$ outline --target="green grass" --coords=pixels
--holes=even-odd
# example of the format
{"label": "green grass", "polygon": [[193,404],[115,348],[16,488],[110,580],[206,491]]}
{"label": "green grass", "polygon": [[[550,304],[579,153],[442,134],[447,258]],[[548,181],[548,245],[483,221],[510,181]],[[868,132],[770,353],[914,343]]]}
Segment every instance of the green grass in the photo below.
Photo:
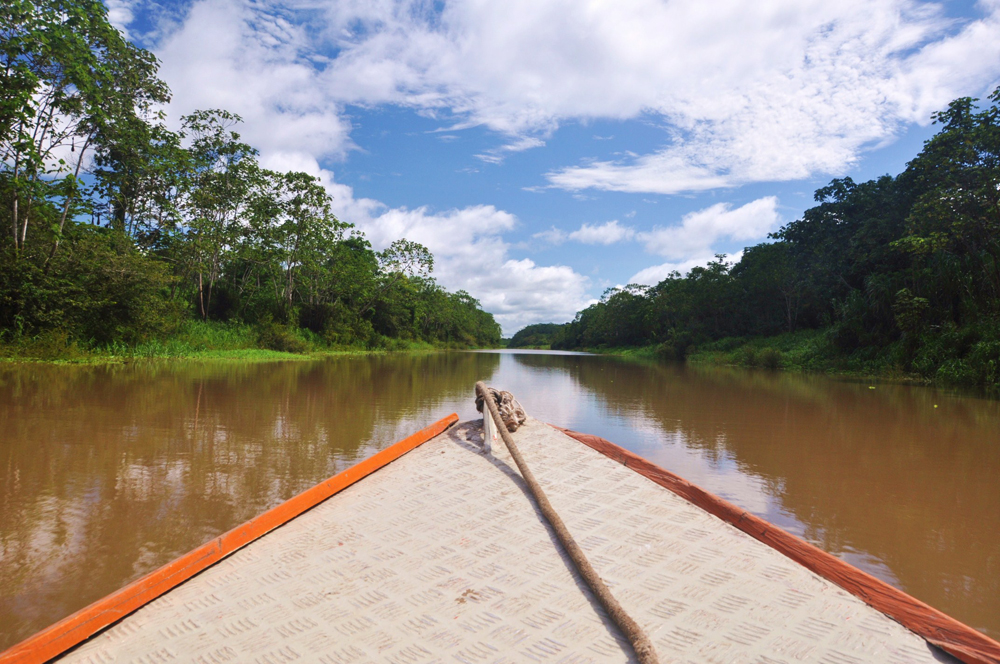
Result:
{"label": "green grass", "polygon": [[132,344],[119,341],[104,344],[80,343],[61,331],[49,332],[31,337],[22,337],[0,343],[0,361],[87,364],[124,363],[141,360],[174,359],[201,360],[231,360],[254,362],[315,359],[325,356],[375,354],[390,352],[422,353],[467,347],[460,345],[380,337],[365,345],[331,346],[320,337],[308,330],[273,324],[254,326],[238,323],[187,321],[169,338],[147,340]]}
{"label": "green grass", "polygon": [[650,346],[632,347],[607,347],[578,349],[590,353],[604,355],[612,355],[630,358],[641,359],[654,359],[658,357],[657,346],[651,344]]}
{"label": "green grass", "polygon": [[[689,364],[705,366],[731,366],[808,373],[821,373],[838,378],[939,385],[995,395],[1000,392],[1000,341],[997,324],[984,324],[978,328],[928,330],[916,338],[902,338],[885,346],[860,348],[850,353],[839,350],[834,343],[835,329],[803,330],[769,337],[727,338],[687,349],[686,360]],[[677,360],[673,347],[650,345],[641,347],[595,348],[580,349],[599,354],[608,354],[639,360]]]}
{"label": "green grass", "polygon": [[[902,382],[931,382],[916,372],[902,370],[892,359],[891,349],[875,354],[852,356],[841,353],[832,345],[827,330],[801,330],[796,332],[768,337],[740,338],[727,338],[689,348],[685,361],[697,365],[733,366],[810,373],[818,373],[847,378],[873,378]],[[665,354],[659,345],[635,347],[594,349],[590,352],[640,359],[673,359],[672,354]]]}
{"label": "green grass", "polygon": [[795,332],[769,337],[743,338],[728,338],[696,347],[687,359],[693,363],[781,369],[796,371],[838,373],[852,371],[847,358],[836,352],[823,330],[801,330]]}

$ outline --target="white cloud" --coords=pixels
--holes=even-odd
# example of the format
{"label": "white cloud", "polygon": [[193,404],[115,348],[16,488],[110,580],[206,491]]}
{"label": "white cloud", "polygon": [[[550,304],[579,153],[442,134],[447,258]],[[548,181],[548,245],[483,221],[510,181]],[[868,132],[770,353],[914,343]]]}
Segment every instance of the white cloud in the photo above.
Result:
{"label": "white cloud", "polygon": [[[679,262],[669,262],[643,269],[631,277],[628,283],[655,285],[675,272],[685,275],[694,267],[704,267],[716,259],[716,255],[704,255]],[[729,263],[738,263],[742,257],[744,251],[740,251],[733,254],[725,254],[725,260]]]}
{"label": "white cloud", "polygon": [[567,119],[629,119],[645,115],[669,128],[662,149],[619,162],[598,161],[549,173],[552,185],[572,190],[592,187],[617,191],[671,193],[703,190],[755,181],[786,180],[842,171],[853,164],[866,147],[891,139],[905,121],[927,122],[929,113],[958,95],[981,92],[996,82],[1000,67],[1000,5],[994,0],[980,4],[983,18],[962,25],[944,16],[938,4],[908,0],[770,0],[753,3],[731,0],[711,3],[636,0],[582,5],[570,0],[511,0],[505,3],[449,2],[438,15],[416,0],[362,5],[337,3],[328,10],[330,41],[342,50],[323,78],[346,102],[402,104],[514,135],[547,135]]}
{"label": "white cloud", "polygon": [[568,237],[567,233],[552,226],[550,229],[533,234],[532,237],[534,238],[550,244],[557,245],[564,243]]}
{"label": "white cloud", "polygon": [[[234,0],[202,0],[193,5],[184,23],[155,50],[163,61],[162,76],[174,84],[173,110],[178,116],[198,108],[224,107],[244,117],[243,137],[261,151],[261,165],[277,170],[298,170],[319,176],[333,197],[336,215],[360,228],[378,250],[402,236],[426,245],[435,256],[434,276],[446,289],[467,289],[510,332],[530,323],[568,320],[590,301],[586,294],[588,279],[567,266],[539,266],[528,260],[513,260],[502,235],[516,226],[515,216],[489,205],[478,205],[437,213],[425,208],[389,208],[377,200],[354,197],[352,188],[336,182],[332,172],[321,167],[320,159],[345,155],[351,148],[349,123],[342,117],[342,91],[328,84],[303,26],[291,23],[283,13],[260,4],[250,5]],[[495,150],[496,155],[508,154],[544,144],[539,138],[519,137]]]}
{"label": "white cloud", "polygon": [[108,19],[111,24],[125,35],[126,38],[130,38],[128,26],[134,19],[133,0],[105,0],[108,12]]}
{"label": "white cloud", "polygon": [[980,0],[977,4],[984,14],[982,19],[970,22],[951,38],[930,42],[900,65],[898,101],[905,120],[924,123],[932,112],[942,109],[943,104],[958,96],[972,95],[977,96],[998,83],[997,64],[1000,60],[1000,0]]}
{"label": "white cloud", "polygon": [[593,225],[584,223],[579,229],[569,234],[569,238],[585,244],[596,244],[609,245],[624,240],[632,239],[635,235],[634,229],[620,225],[616,219],[600,225]]}
{"label": "white cloud", "polygon": [[739,241],[760,240],[777,228],[780,218],[777,212],[777,197],[769,196],[755,200],[733,210],[729,203],[720,203],[685,215],[679,226],[658,227],[649,232],[637,233],[636,238],[644,242],[649,252],[679,260],[687,260],[692,256],[712,256],[711,247],[723,238]]}
{"label": "white cloud", "polygon": [[[1000,1],[986,0],[977,5],[982,18],[961,23],[945,17],[938,4],[908,0],[768,0],[752,3],[730,0],[711,3],[636,0],[582,5],[571,0],[511,0],[501,3],[455,0],[438,11],[422,0],[342,1],[318,5],[310,0],[197,0],[180,27],[157,46],[165,78],[175,86],[176,108],[226,107],[246,117],[248,137],[263,149],[305,149],[317,157],[342,157],[353,148],[344,105],[398,104],[443,121],[450,132],[480,124],[510,136],[501,145],[476,156],[498,164],[510,153],[541,146],[562,121],[647,118],[667,129],[661,149],[615,161],[600,160],[548,172],[550,185],[576,191],[587,188],[668,194],[841,172],[856,162],[866,147],[890,141],[905,122],[922,122],[956,96],[982,93],[1000,77]],[[123,26],[131,17],[131,0],[111,0],[112,13]]]}
{"label": "white cloud", "polygon": [[154,51],[162,61],[161,76],[173,87],[172,120],[197,109],[222,108],[238,113],[246,121],[241,129],[244,139],[266,155],[301,152],[315,159],[344,155],[353,147],[349,137],[350,126],[335,95],[320,84],[315,51],[311,46],[304,27],[291,22],[278,11],[267,11],[260,5],[252,6],[238,0],[201,0],[193,5],[180,27],[164,39]]}
{"label": "white cloud", "polygon": [[586,244],[595,244],[610,245],[620,241],[633,239],[636,235],[635,229],[620,225],[617,219],[599,225],[585,223],[578,229],[568,233],[555,227],[533,234],[532,237],[554,245],[558,245],[570,240]]}
{"label": "white cloud", "polygon": [[494,149],[488,150],[484,153],[475,155],[478,158],[488,163],[498,164],[503,162],[509,154],[523,151],[545,145],[545,141],[536,137],[526,136],[518,138],[511,142]]}

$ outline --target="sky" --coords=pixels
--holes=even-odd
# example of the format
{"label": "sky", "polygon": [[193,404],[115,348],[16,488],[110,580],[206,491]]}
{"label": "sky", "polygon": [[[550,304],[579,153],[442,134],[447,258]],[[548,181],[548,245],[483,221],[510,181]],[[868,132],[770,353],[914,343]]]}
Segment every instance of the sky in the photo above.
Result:
{"label": "sky", "polygon": [[813,205],[813,192],[838,176],[864,180],[901,171],[934,132],[931,115],[959,96],[986,97],[1000,82],[1000,0],[928,2],[905,0],[503,0],[106,0],[113,24],[161,59],[161,76],[171,88],[170,123],[196,109],[225,108],[243,117],[242,138],[259,149],[264,167],[313,173],[332,194],[337,217],[361,228],[377,250],[402,237],[422,243],[435,254],[434,278],[449,290],[467,289],[501,323],[506,337],[530,323],[567,321],[610,288],[631,283],[655,284],[672,271],[705,264],[720,252],[737,261],[742,249],[759,243]]}

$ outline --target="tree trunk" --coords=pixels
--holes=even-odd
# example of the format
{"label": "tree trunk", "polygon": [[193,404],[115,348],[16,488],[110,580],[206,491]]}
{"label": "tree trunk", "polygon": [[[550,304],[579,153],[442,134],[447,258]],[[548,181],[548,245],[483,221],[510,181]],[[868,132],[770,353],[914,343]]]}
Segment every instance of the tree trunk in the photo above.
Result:
{"label": "tree trunk", "polygon": [[205,308],[203,289],[203,283],[202,274],[199,270],[198,277],[198,290],[199,304],[200,312],[203,318],[203,320],[207,321],[207,314]]}
{"label": "tree trunk", "polygon": [[[76,192],[75,187],[73,193],[67,195],[60,218],[59,230],[50,253],[45,263],[45,271],[47,273],[50,262],[58,249],[70,206]],[[74,171],[74,180],[78,179],[84,157],[85,152],[88,147],[94,133],[88,135],[81,149],[78,161]]]}
{"label": "tree trunk", "polygon": [[[12,224],[13,238],[15,242],[15,251],[20,250],[19,239],[19,234],[18,229],[19,225],[18,220],[18,195],[16,189],[13,196],[12,209]],[[15,177],[15,184],[16,182],[16,175]]]}
{"label": "tree trunk", "polygon": [[33,199],[33,197],[30,197],[27,202],[24,214],[24,220],[22,225],[21,238],[21,248],[23,249],[26,244],[26,235]]}

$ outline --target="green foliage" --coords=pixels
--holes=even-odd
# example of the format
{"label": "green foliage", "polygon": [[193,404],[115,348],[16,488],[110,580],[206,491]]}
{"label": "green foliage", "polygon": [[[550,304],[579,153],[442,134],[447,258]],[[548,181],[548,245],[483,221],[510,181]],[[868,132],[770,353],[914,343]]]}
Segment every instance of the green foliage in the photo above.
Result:
{"label": "green foliage", "polygon": [[259,165],[255,148],[241,141],[238,116],[225,110],[200,110],[182,118],[180,132],[169,131],[156,108],[170,99],[152,54],[128,42],[108,21],[105,6],[98,0],[11,0],[0,9],[0,227],[8,229],[0,237],[0,339],[9,351],[39,357],[89,351],[160,356],[210,349],[215,342],[189,339],[191,319],[228,322],[228,330],[243,330],[237,351],[260,347],[298,354],[319,347],[391,348],[425,343],[461,347],[498,345],[499,325],[466,292],[449,293],[432,281],[433,255],[422,245],[402,238],[377,253],[359,231],[332,215],[330,197],[318,179],[304,173],[268,171]]}
{"label": "green foliage", "polygon": [[550,346],[557,331],[561,329],[562,325],[549,323],[550,324],[536,324],[527,326],[516,333],[508,342],[507,347],[512,348],[542,348]]}
{"label": "green foliage", "polygon": [[134,248],[129,239],[114,231],[84,227],[74,229],[70,236],[73,252],[62,252],[46,264],[46,255],[28,248],[17,260],[7,258],[0,267],[0,324],[8,333],[32,336],[50,330],[63,330],[81,342],[102,344],[115,339],[131,343],[150,337],[171,332],[180,320],[180,308],[164,296],[173,281],[165,264],[148,258]]}
{"label": "green foliage", "polygon": [[758,367],[761,363],[760,358],[760,354],[757,348],[750,345],[748,345],[741,348],[737,356],[739,364],[749,367]]}
{"label": "green foliage", "polygon": [[770,369],[777,369],[781,367],[783,362],[783,357],[781,351],[773,348],[764,348],[759,355],[759,362],[762,367]]}
{"label": "green foliage", "polygon": [[298,329],[277,323],[272,320],[264,320],[258,326],[258,342],[261,347],[272,350],[293,353],[304,353],[310,350],[310,344],[300,336]]}

